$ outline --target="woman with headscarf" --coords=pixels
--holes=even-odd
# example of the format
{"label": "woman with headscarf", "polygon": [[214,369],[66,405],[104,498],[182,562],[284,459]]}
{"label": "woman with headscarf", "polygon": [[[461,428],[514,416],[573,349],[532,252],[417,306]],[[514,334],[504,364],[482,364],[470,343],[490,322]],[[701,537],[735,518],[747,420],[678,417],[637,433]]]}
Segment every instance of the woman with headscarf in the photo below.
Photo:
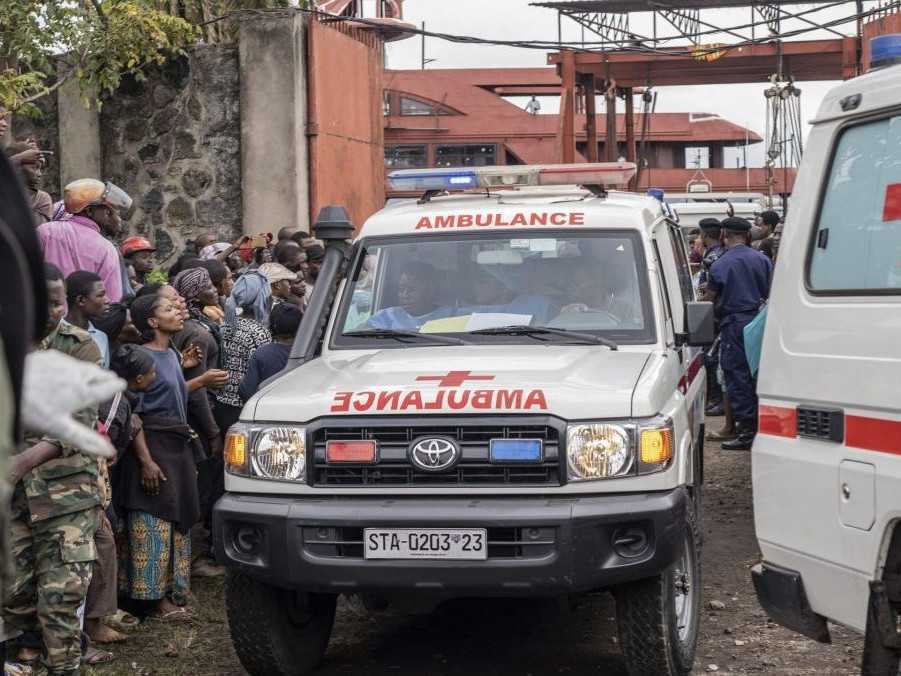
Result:
{"label": "woman with headscarf", "polygon": [[170,299],[157,292],[137,298],[131,306],[132,319],[144,342],[143,348],[153,359],[156,378],[136,399],[135,411],[140,417],[153,465],[159,468],[160,479],[148,484],[142,470],[144,465],[135,454],[125,454],[120,463],[117,502],[125,512],[127,546],[122,548],[122,590],[132,599],[152,603],[151,616],[166,621],[176,621],[189,618],[192,614],[185,608],[190,587],[190,529],[200,516],[196,475],[197,444],[196,437],[187,423],[188,393],[208,385],[215,375],[209,371],[186,382],[182,368],[194,366],[195,356],[181,357],[171,346],[171,337],[183,328],[182,310]]}
{"label": "woman with headscarf", "polygon": [[226,430],[238,420],[243,403],[239,393],[239,387],[246,373],[253,351],[262,345],[272,343],[272,337],[267,327],[269,318],[271,286],[269,280],[256,269],[245,272],[235,283],[230,296],[226,303],[226,322],[222,330],[222,366],[228,373],[228,384],[217,393],[216,419],[221,429]]}
{"label": "woman with headscarf", "polygon": [[[186,369],[184,375],[188,379],[194,378],[211,369],[218,369],[221,357],[219,327],[202,313],[202,307],[217,296],[208,272],[202,267],[185,269],[174,278],[172,284],[161,286],[157,294],[167,297],[178,305],[178,297],[182,300],[188,315],[181,330],[172,337],[172,346],[183,354],[190,350],[200,353],[197,365]],[[220,428],[215,421],[212,404],[205,387],[190,394],[188,406],[188,422],[199,436],[207,457],[217,454],[221,451],[222,437]]]}

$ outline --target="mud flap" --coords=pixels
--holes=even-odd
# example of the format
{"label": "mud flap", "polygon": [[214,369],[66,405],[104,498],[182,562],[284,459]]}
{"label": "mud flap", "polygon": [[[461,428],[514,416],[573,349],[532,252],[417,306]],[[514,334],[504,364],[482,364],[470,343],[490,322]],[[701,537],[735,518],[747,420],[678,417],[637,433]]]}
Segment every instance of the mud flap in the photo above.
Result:
{"label": "mud flap", "polygon": [[763,562],[755,565],[752,569],[752,577],[758,599],[761,605],[770,617],[779,624],[819,642],[831,643],[831,639],[825,618],[813,611],[809,604],[800,573]]}
{"label": "mud flap", "polygon": [[883,580],[871,581],[863,659],[861,671],[862,676],[882,676],[886,674],[897,674],[901,665],[901,597],[901,575],[887,575]]}

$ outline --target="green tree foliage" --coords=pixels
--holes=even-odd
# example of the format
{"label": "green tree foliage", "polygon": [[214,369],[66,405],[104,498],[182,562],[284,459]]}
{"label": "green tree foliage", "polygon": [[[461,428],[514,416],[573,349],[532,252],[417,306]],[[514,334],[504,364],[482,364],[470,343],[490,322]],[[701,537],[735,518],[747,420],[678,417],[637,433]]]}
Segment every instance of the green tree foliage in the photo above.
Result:
{"label": "green tree foliage", "polygon": [[200,37],[200,28],[152,0],[0,0],[0,105],[8,110],[26,113],[36,112],[32,103],[74,77],[88,97],[116,90],[123,75],[134,74],[140,79],[143,66],[162,63],[169,56],[183,52],[184,48]]}

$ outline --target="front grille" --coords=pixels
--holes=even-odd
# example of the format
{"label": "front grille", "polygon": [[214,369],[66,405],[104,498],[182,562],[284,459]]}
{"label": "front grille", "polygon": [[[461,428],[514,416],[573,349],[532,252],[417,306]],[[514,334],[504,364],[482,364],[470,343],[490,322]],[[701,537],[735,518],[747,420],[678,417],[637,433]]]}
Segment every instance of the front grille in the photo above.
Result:
{"label": "front grille", "polygon": [[832,441],[841,443],[844,438],[844,428],[843,411],[839,409],[828,409],[805,407],[797,407],[797,432],[798,436]]}
{"label": "front grille", "polygon": [[[487,527],[488,546],[487,559],[536,559],[545,557],[553,553],[556,543],[556,531],[555,527],[536,526],[532,527]],[[303,528],[303,548],[309,554],[322,557],[363,559],[363,528],[349,527],[326,527],[308,526]]]}
{"label": "front grille", "polygon": [[[561,484],[560,459],[560,432],[552,425],[488,425],[480,424],[447,426],[437,425],[432,421],[423,421],[422,425],[345,427],[334,425],[312,430],[313,460],[312,483],[317,486],[348,487],[392,486],[557,486]],[[460,447],[461,460],[454,468],[442,472],[423,472],[409,462],[408,449],[414,441],[425,436],[439,436],[453,438]],[[541,463],[490,463],[489,458],[489,444],[492,439],[541,439],[545,457]],[[355,464],[327,464],[325,458],[326,443],[330,441],[353,441],[376,440],[379,448],[379,462],[373,465]]]}

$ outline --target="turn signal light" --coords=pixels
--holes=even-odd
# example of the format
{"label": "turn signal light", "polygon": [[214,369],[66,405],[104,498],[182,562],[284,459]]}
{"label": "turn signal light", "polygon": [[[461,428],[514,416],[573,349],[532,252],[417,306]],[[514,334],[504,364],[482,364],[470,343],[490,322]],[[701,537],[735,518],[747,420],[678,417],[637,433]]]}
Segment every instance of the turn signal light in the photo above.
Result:
{"label": "turn signal light", "polygon": [[247,438],[243,433],[229,432],[226,437],[224,451],[224,460],[226,465],[233,468],[242,468],[246,465],[247,459]]}
{"label": "turn signal light", "polygon": [[673,456],[673,439],[672,430],[668,428],[662,428],[660,429],[646,429],[641,431],[640,438],[640,459],[643,464],[661,464],[670,460]]}
{"label": "turn signal light", "polygon": [[329,441],[326,447],[326,460],[330,463],[375,463],[377,455],[377,446],[375,441]]}

